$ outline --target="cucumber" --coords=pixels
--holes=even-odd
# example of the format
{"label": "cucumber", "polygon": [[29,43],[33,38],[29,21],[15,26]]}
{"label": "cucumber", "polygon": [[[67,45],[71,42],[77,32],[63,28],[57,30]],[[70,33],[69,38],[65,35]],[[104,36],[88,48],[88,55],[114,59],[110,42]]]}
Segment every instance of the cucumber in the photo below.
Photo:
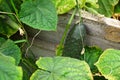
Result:
{"label": "cucumber", "polygon": [[65,56],[74,58],[78,58],[79,60],[83,47],[84,49],[84,40],[86,33],[85,25],[81,23],[77,23],[79,24],[76,24],[72,27],[68,33],[68,34],[65,40],[63,51],[62,56]]}

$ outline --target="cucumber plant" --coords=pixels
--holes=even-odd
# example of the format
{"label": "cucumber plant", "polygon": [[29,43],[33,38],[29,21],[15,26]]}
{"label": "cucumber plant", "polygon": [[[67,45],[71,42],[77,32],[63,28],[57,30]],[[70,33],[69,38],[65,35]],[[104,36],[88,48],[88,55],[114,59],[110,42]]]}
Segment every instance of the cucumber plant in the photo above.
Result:
{"label": "cucumber plant", "polygon": [[[84,42],[84,38],[86,33],[85,29],[85,25],[82,22],[82,20],[80,14],[79,9],[86,8],[88,8],[84,5],[92,7],[98,6],[96,4],[97,0],[80,0],[81,2],[78,0],[29,0],[0,0],[0,80],[94,80],[107,80],[105,79],[112,80],[120,80],[119,74],[120,68],[119,69],[120,64],[119,60],[120,56],[120,50],[108,49],[104,51],[103,52],[100,48],[94,47],[85,47]],[[74,7],[75,7],[72,15],[67,25],[59,46],[57,50],[56,49],[57,56],[51,57],[41,57],[36,61],[34,55],[30,56],[26,56],[24,51],[20,48],[24,46],[20,43],[23,43],[28,42],[26,30],[24,28],[25,26],[40,30],[53,31],[57,30],[56,29],[57,23],[57,13],[62,14],[67,12]],[[70,26],[70,25],[74,17],[74,16],[77,11],[79,12],[79,22],[81,23],[76,24],[69,32]],[[13,38],[16,34],[17,35],[17,39],[19,36],[19,41]],[[73,40],[76,44],[72,44]],[[81,56],[81,50],[83,54]],[[66,6],[65,8],[66,4],[68,4],[67,7]],[[95,9],[91,9],[89,10],[93,10]]]}
{"label": "cucumber plant", "polygon": [[[119,80],[120,78],[118,75],[120,74],[113,71],[116,71],[114,70],[118,71],[119,71],[119,68],[115,69],[111,66],[110,67],[109,65],[109,61],[108,56],[111,56],[112,61],[116,60],[115,61],[115,65],[116,64],[120,65],[115,58],[110,54],[110,55],[109,54],[110,50],[112,52],[110,53],[118,54],[119,52],[118,53],[116,52],[120,50],[108,49],[103,52],[100,48],[96,47],[86,47],[82,46],[85,44],[81,44],[82,40],[80,39],[84,39],[84,36],[81,37],[80,34],[82,32],[84,33],[81,35],[85,35],[85,30],[81,30],[86,28],[82,28],[76,29],[76,26],[74,26],[68,33],[67,35],[66,31],[68,29],[65,29],[65,33],[64,34],[66,34],[66,36],[65,38],[63,34],[63,36],[61,40],[60,44],[57,49],[57,55],[59,56],[61,55],[69,57],[76,58],[80,60],[82,60],[88,63],[90,69],[93,75],[94,80]],[[78,10],[79,14],[79,18],[80,17],[79,19],[81,23],[81,19],[80,12]],[[93,10],[97,13],[99,12],[96,12],[95,9],[89,9],[90,11]],[[84,54],[82,56],[81,53],[83,49]],[[112,62],[110,62],[110,63],[112,66]],[[66,28],[69,28],[67,25]],[[61,43],[62,41],[62,45],[61,47]],[[106,61],[104,64],[104,60]],[[76,7],[79,8],[79,6]],[[73,12],[72,16],[74,14]],[[79,77],[78,80],[80,79]],[[84,79],[87,80],[89,79]],[[108,64],[107,62],[108,60]],[[92,80],[91,78],[90,80]],[[73,35],[74,34],[76,35]],[[103,64],[105,65],[102,65]],[[114,75],[115,74],[117,75]]]}
{"label": "cucumber plant", "polygon": [[[31,27],[35,29],[41,30],[52,31],[56,31],[57,23],[57,14],[54,5],[51,0],[0,0],[0,61],[1,59],[0,64],[0,80],[29,80],[29,79],[31,75],[37,68],[35,64],[36,59],[35,59],[34,55],[31,53],[28,54],[32,56],[30,57],[26,56],[26,54],[24,50],[23,52],[24,45],[27,41],[28,46],[29,45],[27,37],[28,37],[25,29],[23,28],[27,26],[27,27]],[[8,63],[3,63],[3,62],[7,62]],[[9,62],[6,61],[10,60],[9,61]],[[17,38],[16,36],[17,34]],[[7,74],[8,72],[8,76]]]}

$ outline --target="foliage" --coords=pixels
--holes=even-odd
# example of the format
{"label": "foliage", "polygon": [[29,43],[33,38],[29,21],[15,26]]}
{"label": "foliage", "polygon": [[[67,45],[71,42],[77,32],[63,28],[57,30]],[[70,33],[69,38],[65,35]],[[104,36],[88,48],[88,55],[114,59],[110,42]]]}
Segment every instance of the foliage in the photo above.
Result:
{"label": "foliage", "polygon": [[10,39],[6,40],[2,38],[0,38],[0,52],[4,54],[5,55],[10,56],[14,58],[16,62],[16,65],[18,65],[20,61],[21,57],[21,51],[19,47],[11,40]]}
{"label": "foliage", "polygon": [[57,10],[58,15],[59,14],[63,14],[67,12],[73,8],[74,8],[76,4],[75,0],[51,0],[54,4]]}
{"label": "foliage", "polygon": [[82,80],[80,79],[85,80],[93,80],[92,75],[89,68],[87,63],[86,62],[71,58],[67,57],[52,57],[54,58],[46,57],[40,57],[39,60],[38,59],[36,63],[39,68],[35,73],[32,74],[34,75],[32,75],[30,80],[39,80],[37,79],[42,80]]}
{"label": "foliage", "polygon": [[51,1],[49,0],[45,1],[47,0],[36,0],[34,1],[28,1],[24,2],[21,6],[21,9],[19,15],[21,21],[26,24],[32,27],[33,28],[37,29],[50,31],[51,30],[56,30],[57,22],[57,16],[55,8]]}
{"label": "foliage", "polygon": [[[27,35],[23,25],[25,24],[26,25],[35,29],[41,30],[52,31],[56,31],[57,23],[57,15],[56,10],[53,3],[49,0],[0,0],[0,37],[0,53],[4,56],[9,56],[8,57],[7,57],[10,61],[6,62],[4,60],[0,60],[4,62],[4,63],[0,62],[1,66],[0,66],[3,70],[7,70],[3,72],[0,72],[1,73],[0,80],[22,80],[22,77],[24,80],[28,80],[30,76],[37,68],[35,64],[35,61],[32,55],[32,57],[25,56],[24,52],[20,52],[23,50],[20,50],[24,43],[24,42],[28,41],[27,39]],[[14,39],[14,36],[17,34],[17,39],[21,39],[23,40],[18,40]],[[14,61],[15,63],[13,66],[12,62],[13,64],[13,59],[11,59],[11,57],[15,59]],[[19,64],[22,68],[22,69],[18,67]],[[0,57],[0,59],[4,59],[4,57]],[[16,41],[10,40],[12,39],[17,40]],[[5,75],[8,73],[10,75]],[[10,59],[9,58],[10,55],[11,56]],[[20,35],[18,35],[19,32]],[[6,57],[5,57],[5,58],[6,61]],[[6,64],[4,64],[5,62]],[[18,38],[19,37],[21,38]],[[10,66],[12,67],[9,67]],[[17,76],[19,77],[16,77]]]}
{"label": "foliage", "polygon": [[4,54],[0,53],[0,80],[22,80],[22,75],[23,77],[22,72],[22,68],[15,65],[15,59],[13,57],[2,55]]}
{"label": "foliage", "polygon": [[107,78],[109,80],[119,80],[120,78],[119,74],[120,76],[119,70],[120,72],[120,66],[119,68],[120,64],[120,50],[108,49],[104,51],[102,55],[101,55],[99,59],[95,64],[100,72],[101,72],[101,74]]}
{"label": "foliage", "polygon": [[[12,4],[13,0],[8,1],[6,0],[2,0],[0,4],[1,4],[0,7],[1,12],[0,13],[0,27],[1,31],[0,33],[2,33],[2,34],[7,36],[8,38],[14,34],[19,30],[20,30],[21,27],[23,27],[21,23],[22,22],[31,27],[36,29],[43,30],[52,31],[50,30],[54,31],[53,30],[55,31],[56,30],[57,22],[57,15],[54,5],[50,0],[44,1],[46,0],[39,0],[31,1],[33,0],[28,1],[24,1],[22,4],[18,5],[22,7],[21,8],[19,11],[19,14],[17,14],[16,9],[16,7],[13,11],[13,8],[16,6]],[[16,17],[15,14],[12,12],[15,12],[16,13]],[[48,5],[45,5],[46,4]]]}
{"label": "foliage", "polygon": [[[75,7],[77,5],[76,0],[52,0],[52,1],[57,9],[57,13],[59,14],[63,14],[69,11]],[[97,0],[78,0],[78,1],[80,8],[83,8],[88,9],[89,7],[93,8],[91,7],[95,7],[95,8],[99,6],[96,4]],[[95,10],[94,9],[94,11],[95,11]]]}
{"label": "foliage", "polygon": [[[107,17],[111,17],[115,14],[119,14],[120,12],[120,0],[78,0],[80,8],[84,10],[88,10],[86,11],[90,12],[94,14],[98,14],[96,15],[101,14]],[[57,9],[58,14],[63,14],[69,11],[75,7],[77,5],[76,0],[52,0]]]}
{"label": "foliage", "polygon": [[97,67],[94,65],[98,60],[103,51],[102,50],[102,49],[96,46],[92,46],[92,47],[85,46],[85,52],[80,58],[80,60],[85,60],[89,65],[92,72],[93,73],[97,73],[98,71]]}
{"label": "foliage", "polygon": [[[100,13],[105,15],[106,16],[110,17],[115,13],[119,13],[120,9],[119,10],[119,5],[120,1],[118,0],[100,0],[79,0],[76,2],[77,0],[0,0],[0,53],[0,80],[39,80],[37,79],[44,80],[93,80],[93,78],[96,80],[100,79],[105,80],[107,79],[112,80],[120,80],[119,73],[120,67],[119,69],[120,64],[119,62],[120,54],[119,56],[120,50],[108,49],[103,52],[100,48],[94,47],[84,47],[82,43],[80,46],[83,46],[83,49],[79,50],[84,54],[80,54],[80,58],[74,59],[76,58],[69,58],[73,56],[73,55],[66,57],[59,56],[51,57],[41,57],[36,61],[36,59],[32,56],[34,55],[28,57],[25,53],[25,51],[22,51],[21,48],[26,40],[28,42],[27,37],[28,37],[26,32],[24,28],[26,24],[29,27],[40,30],[52,31],[56,31],[57,25],[57,14],[63,14],[74,8],[75,8],[75,10],[70,19],[66,27],[65,33],[61,43],[63,43],[73,18],[74,18],[74,14],[78,11],[79,13],[79,9],[83,9],[87,10],[96,14]],[[75,31],[77,32],[71,36],[77,39],[80,37],[80,34],[76,34],[83,29],[79,28],[79,29]],[[14,41],[13,38],[16,35],[21,38],[17,41]],[[96,76],[95,74],[98,74],[103,77],[100,77]],[[66,51],[67,55],[68,54],[70,53]],[[21,34],[19,36],[17,32]],[[79,15],[79,16],[81,20],[81,16]],[[69,44],[72,44],[71,41]],[[70,45],[70,46],[68,48],[72,46]],[[105,5],[103,6],[100,5]],[[36,62],[36,66],[35,63]]]}
{"label": "foliage", "polygon": [[120,13],[120,0],[119,0],[118,4],[115,6],[114,11],[116,13]]}
{"label": "foliage", "polygon": [[115,10],[115,8],[117,5],[119,1],[120,0],[98,0],[99,8],[97,10],[100,14],[104,14],[105,16],[110,17],[116,12],[118,12],[117,7]]}
{"label": "foliage", "polygon": [[16,16],[15,16],[14,12],[13,14],[14,11],[12,7],[11,1],[13,0],[8,1],[6,0],[1,0],[0,7],[0,30],[1,30],[0,34],[7,36],[8,38],[17,32],[18,30],[21,26],[18,22],[16,18],[18,17]]}

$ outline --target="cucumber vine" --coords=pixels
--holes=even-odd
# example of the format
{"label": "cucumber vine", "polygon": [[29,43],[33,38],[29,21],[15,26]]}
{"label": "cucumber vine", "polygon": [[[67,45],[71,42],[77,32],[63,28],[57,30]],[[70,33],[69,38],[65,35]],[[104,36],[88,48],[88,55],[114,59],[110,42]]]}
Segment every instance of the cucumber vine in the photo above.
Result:
{"label": "cucumber vine", "polygon": [[[93,78],[96,80],[100,79],[103,80],[109,79],[110,80],[120,80],[119,73],[120,69],[117,67],[120,66],[119,59],[120,54],[120,50],[108,49],[103,52],[100,48],[96,47],[89,47],[84,45],[84,37],[86,32],[85,30],[85,26],[82,21],[81,12],[82,8],[83,9],[96,14],[103,14],[108,17],[111,17],[113,14],[113,17],[119,18],[117,14],[117,16],[113,13],[118,13],[120,12],[120,8],[119,10],[120,4],[119,6],[120,2],[119,0],[0,0],[0,80],[7,80],[5,79],[12,80],[49,80],[71,80],[69,79],[76,80],[93,80]],[[40,57],[36,62],[36,58],[35,56],[30,50],[33,44],[35,37],[42,31],[56,31],[57,28],[58,14],[63,14],[71,10],[73,8],[73,12],[67,24],[66,25],[64,32],[59,45],[58,46],[56,50],[56,56],[52,57]],[[26,29],[27,27],[39,30],[32,39],[32,43],[29,43],[27,31]],[[79,15],[79,23],[76,24],[70,29],[72,22],[76,13],[80,14]],[[74,41],[75,45],[71,43]],[[75,56],[73,58],[73,54],[74,52]],[[72,44],[72,47],[68,46]],[[72,56],[68,56],[70,55],[71,52]],[[102,6],[100,6],[104,4],[106,5]],[[110,68],[111,69],[106,69],[106,68]],[[17,34],[17,38],[16,40],[16,36]],[[99,74],[99,76],[97,75],[95,74]],[[99,4],[99,9],[98,7]],[[102,8],[105,7],[104,9]],[[103,12],[106,11],[108,12]],[[73,59],[76,58],[78,59]]]}

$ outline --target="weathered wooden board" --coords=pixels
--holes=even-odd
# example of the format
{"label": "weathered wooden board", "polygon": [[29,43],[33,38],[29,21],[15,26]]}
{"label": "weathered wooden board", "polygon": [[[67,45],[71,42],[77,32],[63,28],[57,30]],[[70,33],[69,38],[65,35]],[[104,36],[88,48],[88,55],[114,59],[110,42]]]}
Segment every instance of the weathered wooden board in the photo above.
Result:
{"label": "weathered wooden board", "polygon": [[[99,15],[95,16],[95,15],[82,11],[84,12],[82,12],[83,22],[86,26],[87,33],[86,40],[87,41],[85,41],[87,45],[92,46],[94,45],[97,46],[101,47],[102,49],[111,48],[120,49],[120,21],[113,19],[104,17],[104,16]],[[41,32],[37,37],[35,40],[33,45],[32,48],[31,48],[34,53],[38,55],[36,56],[53,56],[55,52],[54,52],[56,48],[56,47],[59,43],[59,41],[60,41],[64,31],[66,25],[71,15],[71,11],[70,13],[62,15],[59,16],[58,27],[57,26],[57,31],[53,32],[53,31],[48,32],[46,31],[41,31]],[[28,32],[31,38],[38,32],[38,30],[30,29],[28,29]],[[71,26],[74,25],[77,21],[78,23],[78,16],[76,13],[76,16],[75,16]]]}

